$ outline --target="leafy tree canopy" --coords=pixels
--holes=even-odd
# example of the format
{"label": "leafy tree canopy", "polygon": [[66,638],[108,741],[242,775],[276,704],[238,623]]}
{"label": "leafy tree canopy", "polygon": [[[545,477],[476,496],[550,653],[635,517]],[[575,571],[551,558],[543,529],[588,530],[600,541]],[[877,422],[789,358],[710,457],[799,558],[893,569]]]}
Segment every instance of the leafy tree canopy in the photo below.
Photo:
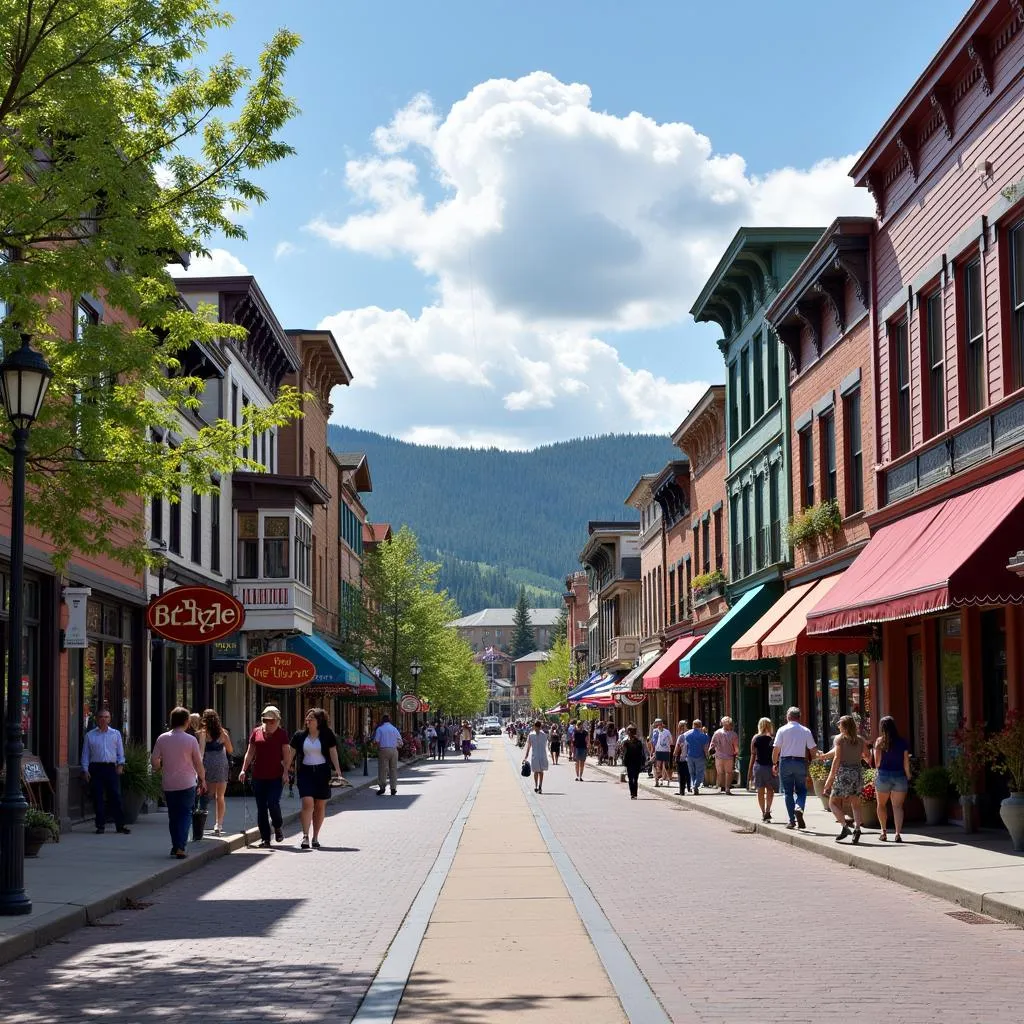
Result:
{"label": "leafy tree canopy", "polygon": [[[198,410],[203,382],[182,372],[181,356],[191,344],[245,337],[241,328],[217,323],[216,310],[192,310],[181,304],[166,266],[188,253],[204,253],[215,235],[245,237],[235,215],[267,197],[252,175],[293,152],[280,133],[297,109],[282,87],[286,64],[300,42],[295,34],[281,29],[264,48],[254,73],[228,56],[208,61],[206,38],[232,21],[215,0],[0,0],[0,37],[5,41],[0,81],[0,295],[6,313],[0,337],[7,350],[26,332],[55,371],[42,416],[32,433],[27,519],[53,539],[59,564],[73,551],[104,552],[139,566],[146,556],[141,541],[126,547],[112,527],[121,526],[141,539],[138,494],[161,494],[175,501],[182,483],[201,491],[211,489],[210,474],[251,465],[238,458],[246,437],[298,416],[301,398],[288,388],[268,411],[250,407],[238,428],[221,421],[205,427],[172,452],[152,441],[147,427],[176,427],[182,408]],[[84,295],[104,311],[99,324],[76,323],[75,304]],[[0,452],[0,474],[10,473],[9,456]]]}

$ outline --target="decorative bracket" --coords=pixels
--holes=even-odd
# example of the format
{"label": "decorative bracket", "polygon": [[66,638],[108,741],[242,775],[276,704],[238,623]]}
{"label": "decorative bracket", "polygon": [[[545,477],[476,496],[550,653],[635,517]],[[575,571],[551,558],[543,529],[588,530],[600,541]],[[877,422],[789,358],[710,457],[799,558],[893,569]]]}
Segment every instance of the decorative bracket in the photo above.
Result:
{"label": "decorative bracket", "polygon": [[877,220],[883,220],[885,213],[885,191],[883,181],[874,173],[869,173],[866,177],[866,185],[875,202],[875,215]]}
{"label": "decorative bracket", "polygon": [[991,51],[988,38],[980,34],[972,37],[967,46],[967,56],[972,61],[979,72],[983,93],[987,96],[992,94],[993,86]]}
{"label": "decorative bracket", "polygon": [[895,144],[902,154],[906,159],[913,179],[916,183],[918,179],[917,153],[915,147],[905,139],[902,133],[896,135]]}
{"label": "decorative bracket", "polygon": [[867,253],[863,250],[847,249],[839,251],[834,262],[834,266],[846,273],[854,285],[858,299],[865,308],[869,308],[869,291],[868,287],[869,277]]}
{"label": "decorative bracket", "polygon": [[820,357],[822,349],[822,339],[820,327],[820,308],[814,303],[802,300],[796,303],[794,309],[795,316],[807,327],[811,334],[812,341],[816,354]]}
{"label": "decorative bracket", "polygon": [[1024,22],[1024,0],[1010,0],[1010,6],[1018,21]]}
{"label": "decorative bracket", "polygon": [[846,327],[845,304],[845,291],[842,280],[825,277],[814,284],[814,291],[822,296],[832,312],[833,318],[837,328],[841,334],[845,333]]}
{"label": "decorative bracket", "polygon": [[[948,140],[952,140],[954,136],[954,109],[947,89],[937,88],[930,93],[930,105],[939,113],[945,136]],[[1024,5],[1024,0],[1019,1]]]}
{"label": "decorative bracket", "polygon": [[800,328],[795,324],[781,323],[773,328],[780,342],[788,352],[795,372],[799,373],[801,368],[800,353]]}

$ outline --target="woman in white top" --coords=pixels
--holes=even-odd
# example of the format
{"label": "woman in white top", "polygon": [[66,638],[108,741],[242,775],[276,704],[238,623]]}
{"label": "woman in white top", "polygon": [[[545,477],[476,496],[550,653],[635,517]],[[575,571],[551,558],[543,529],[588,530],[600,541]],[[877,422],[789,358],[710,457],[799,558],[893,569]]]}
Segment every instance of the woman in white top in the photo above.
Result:
{"label": "woman in white top", "polygon": [[331,765],[335,779],[341,777],[337,740],[328,723],[326,712],[318,707],[308,710],[305,719],[305,729],[295,733],[289,743],[295,752],[297,780],[301,802],[300,817],[303,837],[300,846],[304,851],[310,848],[309,830],[311,823],[313,829],[312,848],[319,849],[320,845],[318,838],[325,816],[327,801],[330,797]]}
{"label": "woman in white top", "polygon": [[618,739],[618,731],[614,728],[613,724],[609,722],[606,729],[607,761],[610,765],[615,765],[617,757]]}
{"label": "woman in white top", "polygon": [[536,793],[541,793],[544,773],[550,766],[547,753],[548,743],[548,735],[542,731],[542,722],[539,720],[534,723],[534,731],[528,735],[523,760],[529,762],[533,773]]}

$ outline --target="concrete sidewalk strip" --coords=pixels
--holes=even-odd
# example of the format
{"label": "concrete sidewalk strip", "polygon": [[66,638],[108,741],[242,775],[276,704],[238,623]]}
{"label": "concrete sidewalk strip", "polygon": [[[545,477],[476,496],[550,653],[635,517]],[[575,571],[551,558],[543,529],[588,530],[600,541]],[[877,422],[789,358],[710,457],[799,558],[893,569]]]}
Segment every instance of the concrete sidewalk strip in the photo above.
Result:
{"label": "concrete sidewalk strip", "polygon": [[[141,815],[128,836],[117,835],[110,824],[105,835],[96,835],[90,821],[61,836],[59,844],[46,844],[38,857],[26,859],[25,884],[33,903],[32,913],[21,917],[0,917],[0,964],[7,963],[78,928],[90,924],[218,858],[259,842],[254,799],[250,796],[228,798],[225,819],[226,833],[217,838],[208,831],[200,844],[189,843],[187,860],[168,860],[169,840],[166,815],[162,811]],[[357,767],[346,776],[349,785],[332,791],[331,806],[376,785],[375,761],[365,777]],[[282,798],[284,827],[292,826],[299,818],[298,796]],[[416,762],[402,763],[403,770]]]}
{"label": "concrete sidewalk strip", "polygon": [[[807,831],[786,829],[787,816],[782,793],[775,795],[772,811],[774,822],[763,823],[755,794],[738,788],[728,797],[710,787],[702,789],[699,796],[679,796],[676,785],[655,787],[648,777],[641,775],[641,791],[686,809],[708,814],[741,829],[804,849],[844,864],[1024,928],[1024,857],[1013,852],[1008,837],[993,831],[966,836],[958,826],[929,827],[916,823],[904,827],[903,844],[894,843],[891,828],[888,843],[878,842],[878,828],[865,829],[860,844],[835,841],[838,825],[813,792],[809,792],[805,813]],[[591,765],[592,769],[619,780],[620,767]]]}
{"label": "concrete sidewalk strip", "polygon": [[[400,1024],[453,1019],[504,1021],[530,1015],[569,1024],[599,1019],[607,1024],[626,1020],[622,1006],[541,836],[517,776],[512,773],[499,747],[485,770],[477,798],[412,967],[395,1020]],[[557,955],[552,955],[549,938],[556,922],[560,941]]]}

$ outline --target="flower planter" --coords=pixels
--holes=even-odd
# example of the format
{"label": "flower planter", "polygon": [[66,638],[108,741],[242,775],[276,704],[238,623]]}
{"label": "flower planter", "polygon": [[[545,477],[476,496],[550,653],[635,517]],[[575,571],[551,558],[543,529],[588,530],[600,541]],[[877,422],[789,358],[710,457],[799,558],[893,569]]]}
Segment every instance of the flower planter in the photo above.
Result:
{"label": "flower planter", "polygon": [[724,596],[725,585],[720,583],[693,590],[693,602],[695,606],[702,606],[708,604],[713,600]]}
{"label": "flower planter", "polygon": [[870,801],[861,799],[861,816],[864,827],[873,828],[880,828],[880,823],[877,811],[877,803],[873,800]]}
{"label": "flower planter", "polygon": [[197,842],[203,839],[209,811],[196,808],[192,814],[192,838],[193,842]]}
{"label": "flower planter", "polygon": [[1010,796],[1003,800],[1000,805],[1000,816],[1009,833],[1013,843],[1014,851],[1024,852],[1024,792],[1011,792]]}
{"label": "flower planter", "polygon": [[824,794],[825,779],[821,778],[812,778],[813,788],[815,794],[821,801],[823,807],[826,811],[830,811],[829,800]]}
{"label": "flower planter", "polygon": [[961,824],[966,834],[971,834],[977,832],[977,824],[976,817],[977,813],[976,800],[976,796],[972,795],[961,796],[960,800],[962,817]]}
{"label": "flower planter", "polygon": [[122,807],[125,825],[131,825],[136,823],[141,812],[142,806],[146,798],[144,794],[134,791],[122,792]]}
{"label": "flower planter", "polygon": [[26,827],[24,843],[26,857],[37,857],[41,848],[51,837],[50,830],[42,827],[36,826],[34,827]]}
{"label": "flower planter", "polygon": [[946,798],[925,796],[921,798],[924,806],[926,824],[932,826],[943,825],[946,821],[947,816],[946,807]]}

